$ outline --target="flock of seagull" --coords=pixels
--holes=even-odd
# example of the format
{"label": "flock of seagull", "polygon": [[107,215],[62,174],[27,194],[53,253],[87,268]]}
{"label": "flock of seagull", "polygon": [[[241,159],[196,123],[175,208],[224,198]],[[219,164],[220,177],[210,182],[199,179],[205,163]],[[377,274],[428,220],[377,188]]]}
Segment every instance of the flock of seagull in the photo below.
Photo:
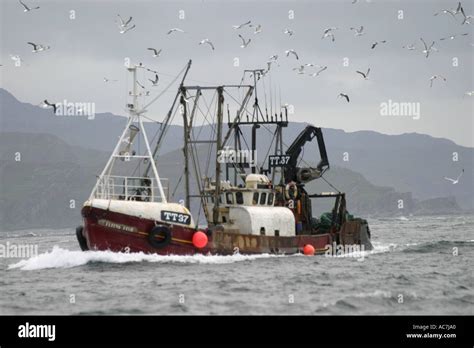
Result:
{"label": "flock of seagull", "polygon": [[[457,8],[443,9],[433,14],[435,16],[448,15],[462,25],[471,24],[472,15],[466,15],[461,2],[458,2]],[[240,47],[244,49],[248,47],[252,42],[252,38],[243,36],[241,29],[252,28],[254,36],[261,33],[263,29],[261,24],[254,24],[249,20],[231,27],[240,33],[236,34],[241,41]],[[322,73],[328,69],[328,66],[323,66],[310,63],[305,63],[293,68],[299,75],[307,74],[312,77],[318,77]],[[133,17],[123,17],[118,13],[115,23],[116,22],[120,34],[125,34],[137,27],[133,22]],[[428,45],[424,39],[420,38],[421,46],[421,51],[426,58],[438,51],[434,40]],[[323,30],[321,40],[329,39],[332,43],[336,41],[336,32],[340,29],[337,27],[330,27]],[[279,54],[274,54],[266,60],[267,69],[257,73],[259,79],[267,74],[270,70],[273,64],[277,64]],[[32,46],[32,53],[39,53],[49,50],[51,47],[47,45],[31,42],[26,43]],[[353,32],[355,38],[365,35],[365,28],[362,24],[360,27],[350,27],[349,30]],[[27,5],[23,0],[18,0],[24,12],[29,12],[40,9],[40,6],[33,6]],[[208,37],[198,41],[198,45],[208,46],[213,52],[216,48],[214,44]],[[152,86],[157,86],[159,82],[159,77],[157,72],[150,69],[145,69],[153,74],[149,80]],[[286,58],[293,57],[297,62],[300,58],[298,54],[294,49],[291,48],[284,51]],[[429,78],[429,82],[430,88],[433,87],[434,81],[438,80],[446,82],[446,78],[439,74],[435,74]],[[438,39],[441,41],[453,40],[459,37],[468,35],[470,33],[459,33]],[[146,49],[151,52],[153,58],[161,57],[162,49],[150,47]],[[176,33],[186,33],[181,29],[176,27],[169,29],[165,34],[172,35]],[[374,49],[381,44],[386,44],[388,40],[381,40],[372,42],[370,49]],[[294,37],[295,31],[290,28],[285,28],[282,32],[289,37]],[[364,80],[368,80],[370,69],[369,67],[366,72],[356,71]],[[416,41],[410,44],[401,47],[408,50],[417,50]],[[22,63],[22,58],[18,55],[10,55],[10,58],[16,63]],[[340,93],[338,97],[350,102],[349,96],[345,93]],[[104,77],[104,82],[116,82],[117,80],[109,79]],[[470,96],[474,96],[474,91],[469,91],[464,94]],[[352,4],[358,3],[358,0],[353,0]],[[372,0],[366,0],[368,3]]]}
{"label": "flock of seagull", "polygon": [[[241,42],[240,47],[243,49],[247,48],[251,43],[253,39],[245,35],[242,29],[251,28],[254,35],[260,34],[263,29],[261,24],[253,24],[251,20],[245,22],[231,27],[238,32],[237,36]],[[449,15],[457,22],[463,25],[467,25],[471,24],[472,14],[467,16],[461,3],[459,1],[457,7],[452,9],[442,9],[434,14],[434,16]],[[291,69],[300,75],[308,75],[312,77],[318,77],[322,73],[328,69],[328,66],[323,66],[310,63],[305,63]],[[116,22],[119,34],[125,34],[137,27],[133,22],[133,17],[123,17],[118,13],[115,23]],[[428,45],[424,39],[420,37],[421,46],[420,51],[427,58],[439,49],[435,47],[435,40]],[[267,68],[257,73],[259,79],[267,74],[275,63],[279,67],[278,63],[279,55],[275,54],[268,58],[266,62]],[[323,30],[321,40],[329,39],[332,43],[336,41],[336,34],[340,29],[337,27],[330,27]],[[138,65],[153,75],[148,79],[152,87],[158,86],[160,78],[157,71],[144,67],[141,63]],[[47,45],[31,42],[26,43],[32,47],[32,53],[40,53],[52,48]],[[17,0],[25,13],[31,12],[40,9],[40,6],[30,6],[21,0]],[[349,30],[353,32],[354,37],[359,37],[365,35],[365,28],[362,24],[360,27],[350,27]],[[217,48],[209,38],[204,38],[197,43],[198,45],[207,46],[213,51]],[[294,49],[291,48],[284,51],[286,58],[292,57],[294,60],[299,61],[300,57]],[[162,53],[162,48],[147,47],[153,58],[159,58]],[[429,78],[430,89],[436,80],[447,81],[445,77],[439,74],[435,74]],[[452,40],[470,34],[468,33],[459,33],[438,39],[441,41]],[[57,107],[57,103],[52,103],[45,99],[42,103],[43,107],[50,108],[56,113]],[[175,27],[168,30],[165,35],[174,35],[186,32],[184,30]],[[364,80],[368,80],[371,71],[370,67],[365,71],[356,71]],[[370,49],[374,50],[380,45],[388,43],[386,39],[372,42]],[[416,42],[412,42],[414,43],[402,46],[403,49],[413,51],[418,49]],[[295,31],[290,28],[286,28],[281,32],[291,38],[295,35]],[[336,97],[345,100],[348,104],[351,99],[347,93],[342,92]],[[454,184],[458,183],[464,171],[464,168],[456,179],[443,177]],[[22,58],[18,55],[12,55],[11,53],[10,58],[16,63],[22,63]],[[104,77],[103,81],[106,83],[117,82],[118,80],[111,79]],[[138,81],[137,85],[146,91],[145,85]],[[474,91],[469,91],[464,94],[468,96],[474,96]],[[356,4],[360,0],[352,0],[352,4]],[[190,97],[185,101],[189,103]],[[147,90],[145,95],[150,95]],[[368,3],[372,0],[366,0]]]}

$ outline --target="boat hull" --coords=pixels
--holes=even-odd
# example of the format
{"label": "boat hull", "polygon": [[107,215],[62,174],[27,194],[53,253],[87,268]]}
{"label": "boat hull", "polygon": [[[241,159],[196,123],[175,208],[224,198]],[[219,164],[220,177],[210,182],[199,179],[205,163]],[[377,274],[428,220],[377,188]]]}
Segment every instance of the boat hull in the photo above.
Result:
{"label": "boat hull", "polygon": [[290,237],[267,236],[225,232],[221,230],[209,230],[203,231],[208,236],[208,244],[203,248],[196,248],[193,243],[193,235],[198,230],[178,225],[167,225],[171,233],[171,240],[166,245],[158,246],[150,244],[150,233],[156,225],[155,221],[112,211],[88,206],[82,209],[84,225],[82,233],[89,250],[108,250],[116,252],[136,252],[153,253],[163,255],[172,255],[215,254],[226,255],[238,252],[242,254],[259,254],[263,253],[280,254],[292,254],[301,253],[305,245],[310,244],[314,247],[317,254],[324,253],[328,245],[332,244],[333,238],[332,234],[302,235]]}

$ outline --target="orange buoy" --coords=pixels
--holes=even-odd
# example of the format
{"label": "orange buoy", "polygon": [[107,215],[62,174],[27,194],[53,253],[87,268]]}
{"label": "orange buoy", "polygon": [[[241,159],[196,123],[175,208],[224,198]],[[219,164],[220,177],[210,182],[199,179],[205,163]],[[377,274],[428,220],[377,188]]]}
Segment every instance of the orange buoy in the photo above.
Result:
{"label": "orange buoy", "polygon": [[303,251],[304,255],[311,256],[315,254],[315,248],[310,244],[306,244],[303,249]]}
{"label": "orange buoy", "polygon": [[208,242],[208,238],[206,234],[205,233],[201,231],[198,231],[194,233],[192,238],[192,242],[195,247],[200,249],[205,247],[206,246]]}

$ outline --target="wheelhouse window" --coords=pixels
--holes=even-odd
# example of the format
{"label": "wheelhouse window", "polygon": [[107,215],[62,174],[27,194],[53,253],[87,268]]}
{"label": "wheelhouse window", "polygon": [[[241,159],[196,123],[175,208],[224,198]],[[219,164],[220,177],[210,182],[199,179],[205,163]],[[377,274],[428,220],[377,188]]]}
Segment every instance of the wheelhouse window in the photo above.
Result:
{"label": "wheelhouse window", "polygon": [[239,191],[240,192],[236,192],[236,203],[239,204],[243,204],[244,202],[243,197],[243,193]]}
{"label": "wheelhouse window", "polygon": [[253,195],[253,205],[257,205],[258,203],[259,196],[258,192],[255,192]]}
{"label": "wheelhouse window", "polygon": [[234,200],[233,193],[229,192],[230,193],[226,193],[226,203],[229,204],[234,204]]}
{"label": "wheelhouse window", "polygon": [[273,193],[269,193],[268,198],[268,205],[273,205],[274,194]]}
{"label": "wheelhouse window", "polygon": [[260,205],[265,205],[266,203],[267,194],[264,191],[262,194],[261,192],[260,199]]}

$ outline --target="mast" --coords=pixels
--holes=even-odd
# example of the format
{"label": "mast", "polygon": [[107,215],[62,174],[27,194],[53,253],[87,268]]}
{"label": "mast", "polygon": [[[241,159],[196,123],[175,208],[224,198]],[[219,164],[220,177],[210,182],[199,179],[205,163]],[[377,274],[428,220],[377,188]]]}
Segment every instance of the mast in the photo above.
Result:
{"label": "mast", "polygon": [[180,102],[182,110],[183,121],[184,143],[183,151],[184,159],[184,167],[185,189],[185,204],[186,208],[190,209],[190,196],[189,173],[189,167],[188,144],[188,140],[189,134],[188,127],[187,108],[185,100],[185,95],[186,91],[184,87],[181,87],[180,92],[181,90],[181,95]]}
{"label": "mast", "polygon": [[221,163],[217,160],[222,149],[222,132],[223,110],[223,105],[224,101],[223,92],[223,86],[217,87],[218,99],[217,122],[216,152],[216,169],[215,180],[216,178],[214,197],[213,218],[213,222],[215,225],[218,223],[219,211],[220,196],[221,188]]}

